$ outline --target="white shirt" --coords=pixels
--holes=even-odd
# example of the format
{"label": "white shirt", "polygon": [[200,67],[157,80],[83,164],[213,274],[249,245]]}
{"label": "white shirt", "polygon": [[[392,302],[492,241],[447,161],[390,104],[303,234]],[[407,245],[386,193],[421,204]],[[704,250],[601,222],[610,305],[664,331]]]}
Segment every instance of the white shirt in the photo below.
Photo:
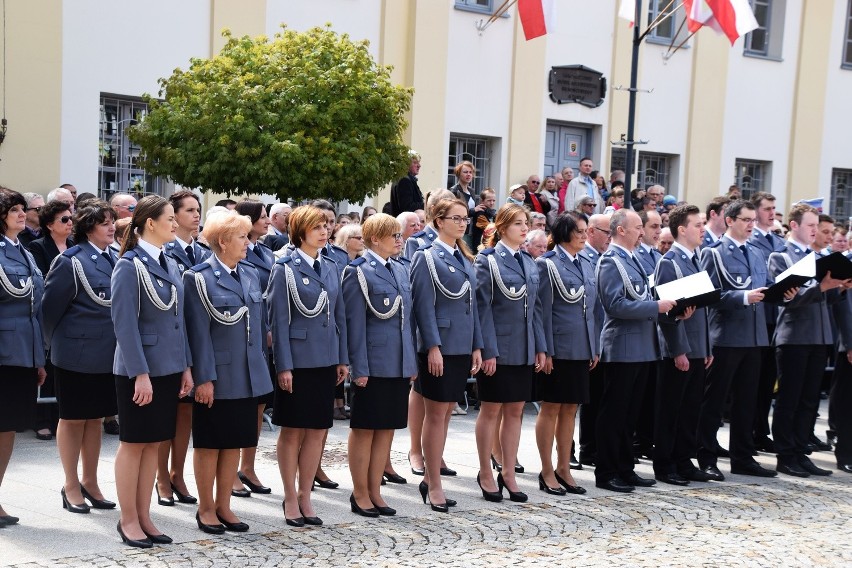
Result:
{"label": "white shirt", "polygon": [[160,254],[164,252],[163,247],[157,247],[149,242],[148,242],[142,238],[138,238],[138,246],[146,253],[158,263]]}
{"label": "white shirt", "polygon": [[318,250],[317,258],[312,258],[300,248],[297,248],[296,251],[309,266],[313,267],[314,261],[318,259],[320,255]]}
{"label": "white shirt", "polygon": [[679,250],[684,254],[685,254],[690,261],[695,255],[694,251],[691,251],[679,243],[678,242],[674,242],[672,246],[673,248],[677,248]]}

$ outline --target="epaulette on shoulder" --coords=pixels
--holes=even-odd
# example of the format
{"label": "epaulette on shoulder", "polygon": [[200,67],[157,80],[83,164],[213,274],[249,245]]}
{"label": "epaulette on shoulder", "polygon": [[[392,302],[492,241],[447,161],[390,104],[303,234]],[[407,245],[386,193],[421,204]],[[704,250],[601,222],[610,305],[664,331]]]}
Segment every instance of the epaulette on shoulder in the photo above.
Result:
{"label": "epaulette on shoulder", "polygon": [[366,262],[366,258],[364,257],[358,257],[349,263],[349,266],[358,266]]}
{"label": "epaulette on shoulder", "polygon": [[552,258],[556,256],[556,252],[554,250],[550,250],[541,255],[541,258]]}
{"label": "epaulette on shoulder", "polygon": [[176,245],[176,241],[172,241],[168,243],[166,243],[165,247],[168,249],[173,249]]}
{"label": "epaulette on shoulder", "polygon": [[62,254],[64,256],[69,257],[73,256],[78,253],[81,249],[80,245],[75,245],[65,250]]}
{"label": "epaulette on shoulder", "polygon": [[197,273],[209,268],[213,267],[207,263],[203,262],[191,267],[192,271]]}
{"label": "epaulette on shoulder", "polygon": [[532,258],[532,256],[528,251],[524,250],[520,250],[520,252],[524,255],[528,256],[528,257]]}
{"label": "epaulette on shoulder", "polygon": [[704,248],[714,248],[718,247],[722,245],[722,243],[721,239],[720,239],[708,245]]}
{"label": "epaulette on shoulder", "polygon": [[282,256],[276,260],[277,265],[278,264],[286,264],[292,261],[292,257],[288,255],[284,255],[286,256]]}
{"label": "epaulette on shoulder", "polygon": [[331,244],[331,249],[335,249],[347,255],[348,257],[348,253],[342,248],[335,244]]}
{"label": "epaulette on shoulder", "polygon": [[126,259],[131,260],[139,255],[138,254],[135,250],[129,250],[124,253],[119,259]]}
{"label": "epaulette on shoulder", "polygon": [[605,257],[610,257],[615,256],[615,251],[613,250],[608,250],[601,255]]}
{"label": "epaulette on shoulder", "polygon": [[491,247],[483,249],[483,250],[479,253],[485,256],[488,256],[494,253],[495,251],[494,247]]}
{"label": "epaulette on shoulder", "polygon": [[426,234],[425,230],[421,230],[411,235],[409,238],[420,238],[426,235]]}

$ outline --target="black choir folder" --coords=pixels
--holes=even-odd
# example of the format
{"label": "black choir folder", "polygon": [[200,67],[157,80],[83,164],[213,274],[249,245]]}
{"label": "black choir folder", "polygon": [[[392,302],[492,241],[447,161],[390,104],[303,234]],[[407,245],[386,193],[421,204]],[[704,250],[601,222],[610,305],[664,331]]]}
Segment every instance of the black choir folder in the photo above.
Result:
{"label": "black choir folder", "polygon": [[835,252],[829,255],[816,259],[816,279],[821,281],[829,270],[833,278],[843,280],[852,278],[852,261],[841,252]]}
{"label": "black choir folder", "polygon": [[655,287],[658,298],[662,300],[675,300],[678,304],[667,314],[672,317],[680,315],[689,307],[706,307],[719,301],[721,296],[721,290],[715,288],[706,271],[702,271],[695,274],[683,277],[664,284],[660,284]]}
{"label": "black choir folder", "polygon": [[816,259],[816,253],[812,252],[779,275],[776,279],[776,283],[768,288],[764,293],[764,301],[772,303],[782,303],[784,294],[787,290],[803,285],[812,279],[821,281],[830,270],[833,278],[844,280],[852,277],[852,262],[842,252],[836,252]]}

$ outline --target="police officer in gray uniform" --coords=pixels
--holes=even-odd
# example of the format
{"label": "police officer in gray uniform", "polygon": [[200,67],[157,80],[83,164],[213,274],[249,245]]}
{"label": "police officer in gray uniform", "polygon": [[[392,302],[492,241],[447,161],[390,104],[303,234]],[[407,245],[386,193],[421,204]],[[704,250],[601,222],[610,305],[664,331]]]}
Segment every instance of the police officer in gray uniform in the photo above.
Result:
{"label": "police officer in gray uniform", "polygon": [[[339,276],[336,265],[319,253],[328,240],[327,218],[322,210],[312,206],[295,208],[290,217],[290,239],[296,249],[277,260],[273,268],[268,289],[270,322],[273,340],[274,361],[277,375],[273,416],[273,423],[282,426],[279,437],[278,457],[285,489],[284,513],[287,525],[299,527],[308,524],[323,524],[315,515],[310,496],[322,452],[322,445],[327,429],[331,427],[335,386],[344,380],[348,372],[348,353],[345,315]],[[299,476],[298,492],[296,485],[297,471]]]}
{"label": "police officer in gray uniform", "polygon": [[[53,263],[46,280],[43,304],[44,333],[53,365],[59,410],[57,441],[66,481],[61,492],[64,507],[71,512],[85,513],[90,510],[84,499],[89,500],[94,508],[103,509],[115,508],[115,503],[104,500],[98,484],[97,472],[101,443],[101,419],[117,414],[115,383],[112,369],[116,343],[111,318],[111,277],[117,257],[110,246],[114,239],[116,213],[106,202],[91,199],[75,214],[74,239],[77,244],[60,254]],[[83,481],[78,477],[78,463],[83,458]]]}
{"label": "police officer in gray uniform", "polygon": [[183,285],[176,263],[165,255],[163,246],[174,239],[175,220],[172,205],[160,196],[148,196],[138,202],[112,279],[112,317],[117,343],[113,371],[115,375],[121,442],[115,460],[116,481],[121,517],[117,528],[123,541],[130,546],[148,548],[153,542],[164,543],[172,541],[157,530],[150,518],[149,506],[156,468],[159,443],[174,438],[178,400],[192,389],[191,360],[183,316]]}
{"label": "police officer in gray uniform", "polygon": [[606,313],[601,338],[601,361],[604,365],[604,387],[597,422],[598,451],[595,474],[597,487],[618,492],[632,492],[637,485],[646,487],[655,484],[654,480],[641,478],[634,471],[632,437],[639,409],[639,401],[648,373],[648,363],[660,359],[656,325],[658,314],[667,312],[677,303],[667,300],[653,301],[647,277],[633,253],[642,236],[642,221],[636,213],[630,210],[622,209],[614,213],[611,220],[612,242],[608,251],[601,257],[596,275],[599,296]]}
{"label": "police officer in gray uniform", "polygon": [[[41,318],[41,305],[45,282],[32,256],[18,241],[18,236],[26,226],[26,200],[20,193],[0,187],[0,287],[0,375],[3,379],[0,383],[0,464],[0,484],[11,455],[16,431],[29,428],[35,417],[37,389],[45,380],[45,354]],[[10,515],[0,505],[0,527],[16,524],[20,519]]]}
{"label": "police officer in gray uniform", "polygon": [[245,532],[249,527],[238,519],[230,507],[231,488],[236,478],[240,449],[257,446],[257,398],[272,391],[266,359],[267,328],[261,286],[254,268],[244,260],[251,224],[247,217],[229,211],[213,214],[208,219],[204,230],[214,255],[184,273],[187,324],[192,330],[189,338],[194,364],[195,390],[193,416],[193,443],[195,454],[195,471],[200,500],[197,521],[199,528],[206,533],[220,534],[226,530]]}
{"label": "police officer in gray uniform", "polygon": [[[675,318],[663,314],[659,318],[659,335],[662,359],[657,366],[654,427],[654,472],[657,480],[674,485],[686,485],[691,481],[709,481],[710,477],[695,467],[691,460],[697,451],[696,431],[706,370],[712,362],[706,308],[689,307],[683,316]],[[696,254],[704,238],[704,227],[698,206],[681,204],[670,212],[670,226],[675,242],[658,264],[655,273],[655,284],[660,285],[701,272]]]}

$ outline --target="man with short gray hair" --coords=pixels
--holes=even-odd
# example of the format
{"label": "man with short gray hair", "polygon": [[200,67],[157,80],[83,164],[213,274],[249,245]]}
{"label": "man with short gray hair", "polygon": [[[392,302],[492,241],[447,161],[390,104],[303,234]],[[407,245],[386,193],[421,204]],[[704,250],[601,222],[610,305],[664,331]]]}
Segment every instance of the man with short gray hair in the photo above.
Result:
{"label": "man with short gray hair", "polygon": [[400,223],[402,232],[402,239],[404,243],[411,235],[421,230],[419,216],[415,213],[410,211],[406,211],[399,214],[396,218],[399,223]]}
{"label": "man with short gray hair", "polygon": [[544,254],[547,250],[547,242],[548,240],[547,235],[543,229],[536,229],[531,231],[527,234],[526,245],[526,251],[535,259]]}
{"label": "man with short gray hair", "polygon": [[59,187],[48,193],[46,201],[48,203],[55,201],[60,201],[66,203],[70,206],[70,211],[72,215],[75,211],[75,199],[71,192],[67,189]]}
{"label": "man with short gray hair", "polygon": [[287,203],[277,203],[272,205],[269,211],[270,220],[270,224],[267,235],[265,235],[262,242],[274,252],[287,245],[289,241],[288,230],[289,216],[293,208]]}
{"label": "man with short gray hair", "polygon": [[136,197],[126,193],[115,193],[110,199],[110,204],[116,211],[117,219],[128,218],[132,217],[137,203]]}
{"label": "man with short gray hair", "polygon": [[544,214],[537,212],[531,212],[530,216],[531,220],[530,231],[540,230],[544,231],[546,227],[547,221],[546,217]]}

